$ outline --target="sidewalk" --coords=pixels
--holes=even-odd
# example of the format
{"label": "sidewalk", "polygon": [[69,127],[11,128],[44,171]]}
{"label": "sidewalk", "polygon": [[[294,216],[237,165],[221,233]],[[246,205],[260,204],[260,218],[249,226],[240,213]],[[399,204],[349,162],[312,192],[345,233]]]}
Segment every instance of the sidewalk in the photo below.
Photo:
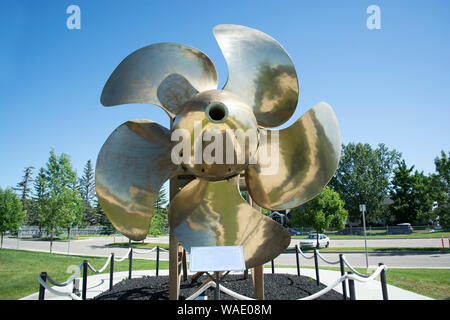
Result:
{"label": "sidewalk", "polygon": [[[361,283],[355,280],[355,291],[357,300],[382,300],[381,283],[375,279],[369,282]],[[109,290],[109,273],[88,276],[87,287],[87,298],[91,299],[103,292]],[[390,285],[388,285],[388,292],[389,300],[434,300],[430,298]],[[320,270],[320,282],[327,286],[340,277],[340,273],[336,271],[324,270]],[[143,271],[132,271],[132,277],[135,278],[145,276],[155,276],[155,270],[145,270]],[[45,300],[72,300],[67,296],[58,296],[46,290],[45,295]],[[128,271],[114,273],[113,285],[128,277]],[[280,273],[297,274],[296,268],[275,268],[275,273]],[[301,269],[301,275],[310,277],[315,279],[315,269]],[[72,283],[65,287],[52,287],[56,290],[62,292],[72,292]],[[38,291],[21,299],[19,300],[38,300]],[[342,294],[342,285],[340,284],[333,289]],[[160,275],[168,275],[168,269],[158,271]],[[271,268],[265,268],[263,273],[271,273]]]}

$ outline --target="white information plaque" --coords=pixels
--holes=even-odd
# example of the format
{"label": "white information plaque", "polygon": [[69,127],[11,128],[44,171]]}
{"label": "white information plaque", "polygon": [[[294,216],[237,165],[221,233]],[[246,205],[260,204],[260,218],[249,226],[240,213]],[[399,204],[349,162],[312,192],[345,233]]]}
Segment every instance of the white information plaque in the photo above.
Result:
{"label": "white information plaque", "polygon": [[205,246],[203,247],[191,247],[189,270],[192,272],[206,272],[229,271],[243,271],[246,269],[243,251],[243,246]]}

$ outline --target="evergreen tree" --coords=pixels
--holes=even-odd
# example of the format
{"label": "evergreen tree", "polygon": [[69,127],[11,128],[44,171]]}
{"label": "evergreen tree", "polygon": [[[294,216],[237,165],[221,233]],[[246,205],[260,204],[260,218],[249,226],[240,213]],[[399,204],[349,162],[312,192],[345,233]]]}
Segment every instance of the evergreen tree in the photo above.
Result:
{"label": "evergreen tree", "polygon": [[23,176],[21,181],[17,184],[17,187],[13,190],[19,191],[21,195],[22,209],[24,210],[28,210],[29,194],[31,192],[30,185],[33,181],[32,176],[32,172],[33,166],[30,166],[25,168],[24,172],[24,176]]}
{"label": "evergreen tree", "polygon": [[43,213],[45,209],[46,201],[45,203],[48,193],[47,186],[45,176],[45,168],[41,167],[35,180],[34,181],[34,195],[30,212],[28,216],[28,223],[31,225],[35,225],[39,226],[39,237],[41,234],[42,224],[40,218]]}
{"label": "evergreen tree", "polygon": [[83,214],[83,219],[84,223],[88,224],[93,225],[98,223],[98,216],[96,211],[93,205],[96,197],[95,188],[95,184],[94,171],[92,165],[91,160],[88,160],[85,166],[83,172],[83,176],[79,180],[79,189],[81,197],[83,200],[84,211]]}
{"label": "evergreen tree", "polygon": [[154,206],[154,213],[152,219],[150,228],[149,233],[152,236],[158,236],[168,231],[168,227],[167,206],[168,201],[166,196],[166,192],[164,187],[162,187],[159,192],[157,199]]}
{"label": "evergreen tree", "polygon": [[394,176],[392,180],[392,185],[391,198],[393,202],[390,206],[391,213],[396,223],[402,223],[409,222],[410,224],[427,222],[432,216],[432,208],[433,200],[431,194],[431,184],[430,178],[425,176],[422,172],[414,171],[414,166],[408,168],[404,160],[402,160],[394,171]]}
{"label": "evergreen tree", "polygon": [[154,210],[155,208],[156,213],[161,214],[166,214],[167,212],[167,204],[168,202],[165,189],[163,186],[160,190],[157,198],[154,205]]}

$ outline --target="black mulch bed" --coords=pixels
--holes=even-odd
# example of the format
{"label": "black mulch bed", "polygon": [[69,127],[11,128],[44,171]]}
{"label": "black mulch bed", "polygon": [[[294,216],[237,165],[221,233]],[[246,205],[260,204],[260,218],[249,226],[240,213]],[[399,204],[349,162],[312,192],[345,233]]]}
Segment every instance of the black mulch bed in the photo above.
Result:
{"label": "black mulch bed", "polygon": [[[168,276],[151,277],[147,276],[123,281],[114,285],[112,289],[101,294],[95,297],[96,300],[168,300],[169,294]],[[293,300],[305,297],[313,294],[325,288],[323,284],[317,285],[315,280],[309,277],[286,274],[264,274],[264,291],[266,300]],[[242,295],[255,298],[252,283],[251,276],[245,279],[243,275],[227,275],[221,283],[227,288]],[[205,274],[192,284],[190,275],[187,281],[181,281],[180,290],[180,300],[184,300],[196,291],[204,280],[209,279]],[[337,292],[332,290],[316,300],[342,300],[343,296]],[[204,294],[208,296],[208,300],[214,300],[214,288],[209,288]],[[221,300],[234,300],[234,298],[222,292],[221,293]]]}

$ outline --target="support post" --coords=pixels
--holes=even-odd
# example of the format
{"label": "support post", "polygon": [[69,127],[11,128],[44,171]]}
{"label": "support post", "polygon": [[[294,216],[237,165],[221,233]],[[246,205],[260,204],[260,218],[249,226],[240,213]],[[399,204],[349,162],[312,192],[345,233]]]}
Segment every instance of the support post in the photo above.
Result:
{"label": "support post", "polygon": [[179,292],[179,287],[178,264],[178,242],[174,234],[170,231],[169,242],[169,300],[178,300]]}
{"label": "support post", "polygon": [[[39,292],[39,300],[44,300],[45,298],[45,287],[41,284],[40,283]],[[46,272],[41,272],[40,276],[43,281],[46,282],[47,274]]]}
{"label": "support post", "polygon": [[[388,294],[386,278],[385,269],[383,269],[380,274],[380,278],[381,282],[382,292],[383,300],[389,300],[388,298]],[[383,263],[379,263],[379,266],[383,265]]]}
{"label": "support post", "polygon": [[188,280],[187,269],[187,262],[186,251],[183,247],[182,260],[183,276],[183,281],[187,281]]}
{"label": "support post", "polygon": [[131,249],[129,253],[129,274],[128,279],[132,279],[132,265],[133,253],[133,249],[131,246],[130,250]]}
{"label": "support post", "polygon": [[156,275],[158,278],[159,274],[159,260],[160,248],[161,247],[157,246],[156,253]]}
{"label": "support post", "polygon": [[316,281],[318,287],[320,284],[319,269],[318,260],[317,249],[314,249],[314,259],[315,265]]}
{"label": "support post", "polygon": [[[350,296],[350,300],[356,300],[355,288],[355,284],[353,279],[348,279],[349,287]],[[349,274],[353,274],[350,270],[348,273]]]}
{"label": "support post", "polygon": [[83,277],[82,282],[83,280],[82,293],[82,300],[86,300],[87,296],[87,278],[88,264],[88,260],[84,260],[83,263]]}
{"label": "support post", "polygon": [[299,253],[299,249],[297,244],[295,247],[296,261],[297,271],[297,275],[300,276],[300,266]]}
{"label": "support post", "polygon": [[275,273],[274,268],[274,260],[271,260],[271,266],[272,274],[274,274]]}
{"label": "support post", "polygon": [[260,300],[264,300],[264,295],[263,276],[263,265],[261,265],[256,267],[252,268],[252,276],[256,299]]}
{"label": "support post", "polygon": [[[262,265],[252,268],[252,277],[255,295],[256,299],[263,300],[264,300],[264,284],[263,269],[264,267],[265,266]],[[261,209],[257,204],[253,202],[248,191],[247,192],[247,200],[248,204],[252,206],[256,210],[260,212],[262,210]]]}
{"label": "support post", "polygon": [[113,283],[114,266],[114,253],[111,253],[110,271],[110,290],[112,289]]}
{"label": "support post", "polygon": [[[340,270],[341,275],[342,277],[345,273],[345,269],[343,257],[343,254],[339,254]],[[343,300],[347,300],[347,294],[346,281],[345,279],[342,283]]]}
{"label": "support post", "polygon": [[220,276],[219,272],[215,272],[215,281],[216,285],[215,292],[215,300],[220,300]]}

